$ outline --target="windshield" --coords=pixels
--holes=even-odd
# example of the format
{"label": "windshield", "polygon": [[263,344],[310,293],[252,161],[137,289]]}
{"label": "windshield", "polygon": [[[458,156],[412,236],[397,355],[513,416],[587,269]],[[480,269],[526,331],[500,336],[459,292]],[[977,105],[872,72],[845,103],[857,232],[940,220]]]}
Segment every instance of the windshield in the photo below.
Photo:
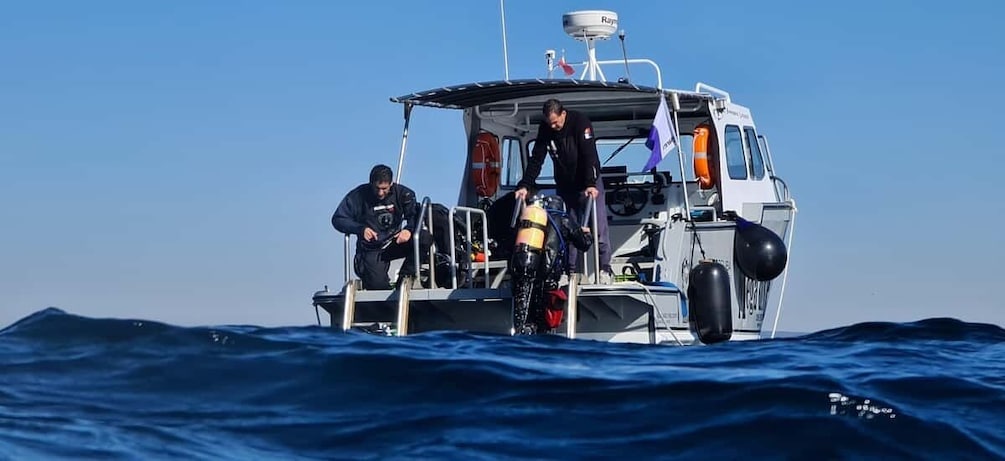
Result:
{"label": "windshield", "polygon": [[[602,167],[605,171],[620,170],[630,175],[627,179],[627,183],[641,183],[652,177],[644,169],[652,153],[645,145],[646,138],[611,138],[597,139],[597,149]],[[676,181],[681,178],[678,160],[678,148],[675,148],[656,166],[656,170],[669,172]],[[679,137],[685,154],[685,170],[688,174],[686,179],[693,180],[694,176],[690,163],[690,156],[694,137],[690,134],[686,134]]]}
{"label": "windshield", "polygon": [[[623,175],[628,174],[626,182],[631,183],[643,183],[652,178],[651,173],[642,171],[651,156],[651,152],[645,145],[646,138],[603,138],[597,140],[597,149],[601,166],[608,175],[611,171]],[[669,172],[675,182],[681,178],[678,160],[678,149],[674,148],[656,167],[658,171]],[[693,136],[688,133],[680,136],[680,141],[683,147],[686,177],[687,181],[695,181],[691,158],[693,142]],[[537,182],[541,185],[554,185],[553,166],[551,159],[546,159],[542,165],[542,169]],[[527,152],[533,150],[534,140],[528,143]],[[519,178],[514,176],[513,186]]]}

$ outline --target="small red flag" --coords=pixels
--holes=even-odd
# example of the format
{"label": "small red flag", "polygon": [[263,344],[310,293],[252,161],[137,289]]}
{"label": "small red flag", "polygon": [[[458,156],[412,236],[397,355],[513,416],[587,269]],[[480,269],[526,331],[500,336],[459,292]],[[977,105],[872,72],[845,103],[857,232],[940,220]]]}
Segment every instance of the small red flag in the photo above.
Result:
{"label": "small red flag", "polygon": [[575,70],[571,65],[567,64],[563,56],[558,63],[561,68],[562,68],[565,75],[569,76],[574,74]]}

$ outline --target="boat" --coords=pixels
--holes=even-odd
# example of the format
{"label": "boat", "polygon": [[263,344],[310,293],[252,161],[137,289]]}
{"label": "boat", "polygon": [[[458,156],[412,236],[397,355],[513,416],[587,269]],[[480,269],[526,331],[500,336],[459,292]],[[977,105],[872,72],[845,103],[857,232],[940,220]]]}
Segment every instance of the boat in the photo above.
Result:
{"label": "boat", "polygon": [[[418,244],[413,247],[424,282],[410,281],[390,290],[363,290],[351,270],[353,236],[344,236],[344,280],[338,292],[325,287],[312,295],[313,306],[321,324],[320,308],[330,316],[330,327],[343,330],[357,329],[396,336],[449,330],[506,335],[515,335],[512,276],[508,259],[489,235],[501,225],[513,226],[526,204],[513,201],[512,221],[502,224],[492,218],[493,207],[514,191],[529,157],[545,100],[556,97],[568,108],[586,113],[592,122],[600,160],[612,252],[613,283],[601,283],[596,244],[584,256],[583,272],[568,278],[562,321],[551,333],[572,339],[653,344],[695,345],[773,337],[781,310],[797,207],[786,183],[778,174],[766,135],[757,128],[750,109],[735,102],[729,92],[699,81],[692,90],[664,88],[660,66],[652,60],[621,55],[619,59],[597,60],[596,44],[612,38],[618,29],[618,14],[605,10],[587,10],[563,14],[563,27],[570,38],[586,43],[587,55],[583,62],[568,63],[553,50],[545,51],[546,78],[509,79],[490,80],[440,87],[389,98],[403,107],[404,125],[395,178],[403,172],[410,121],[415,108],[461,111],[468,150],[453,158],[467,165],[459,181],[457,201],[446,207],[450,249],[460,244],[463,251],[445,252],[449,261],[438,265],[433,253],[420,255]],[[653,152],[646,143],[661,113],[677,135],[671,154],[653,168],[644,169]],[[431,231],[434,204],[427,196],[422,200],[420,220]],[[630,78],[632,68],[643,68],[656,80],[645,86]],[[548,193],[551,161],[547,159],[538,182],[542,193]],[[765,325],[770,300],[776,317],[770,330]],[[625,72],[626,76],[610,82],[605,73]],[[587,210],[595,237],[597,212]]]}

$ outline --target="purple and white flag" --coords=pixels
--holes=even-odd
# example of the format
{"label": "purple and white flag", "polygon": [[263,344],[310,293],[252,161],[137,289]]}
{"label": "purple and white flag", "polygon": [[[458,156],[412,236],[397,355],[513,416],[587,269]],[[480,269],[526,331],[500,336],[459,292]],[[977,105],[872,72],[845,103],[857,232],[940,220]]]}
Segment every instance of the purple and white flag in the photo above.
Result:
{"label": "purple and white flag", "polygon": [[655,117],[647,140],[645,144],[652,152],[650,157],[643,171],[648,171],[653,168],[669,154],[674,148],[678,146],[678,139],[672,122],[671,115],[666,103],[666,98],[661,95],[660,100],[660,105]]}

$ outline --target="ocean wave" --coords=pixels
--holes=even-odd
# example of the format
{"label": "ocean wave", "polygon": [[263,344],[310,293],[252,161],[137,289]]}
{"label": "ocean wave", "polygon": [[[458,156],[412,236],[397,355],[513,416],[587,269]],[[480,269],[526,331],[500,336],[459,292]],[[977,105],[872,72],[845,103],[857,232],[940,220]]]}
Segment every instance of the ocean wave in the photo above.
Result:
{"label": "ocean wave", "polygon": [[859,458],[1000,459],[1005,457],[1005,329],[951,319],[930,319],[909,323],[864,323],[791,338],[684,347],[570,341],[556,336],[514,337],[452,332],[426,333],[400,338],[314,327],[264,328],[246,325],[183,327],[136,319],[95,319],[46,308],[0,331],[0,458],[202,458],[365,459],[410,458],[516,459],[593,458]]}

